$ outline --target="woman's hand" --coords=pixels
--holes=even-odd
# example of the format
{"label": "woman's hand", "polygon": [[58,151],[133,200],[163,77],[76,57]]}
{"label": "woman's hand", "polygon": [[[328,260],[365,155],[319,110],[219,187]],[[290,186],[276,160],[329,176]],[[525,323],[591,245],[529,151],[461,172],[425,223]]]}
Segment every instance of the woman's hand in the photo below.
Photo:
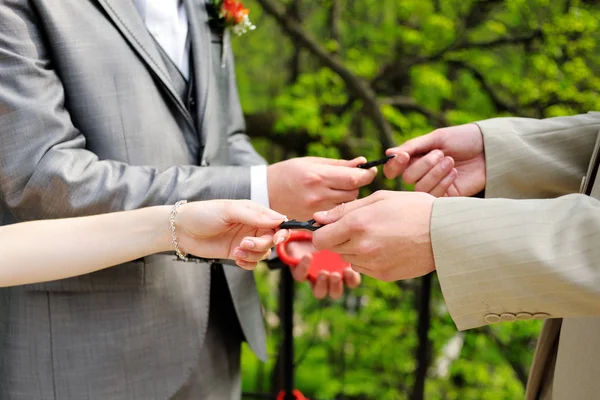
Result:
{"label": "woman's hand", "polygon": [[204,258],[225,259],[233,259],[240,267],[250,270],[254,269],[257,263],[269,256],[271,247],[286,240],[289,235],[289,230],[278,230],[278,226],[285,220],[285,216],[251,201],[247,200],[210,200],[188,203],[180,206],[175,222],[179,246],[182,251]]}

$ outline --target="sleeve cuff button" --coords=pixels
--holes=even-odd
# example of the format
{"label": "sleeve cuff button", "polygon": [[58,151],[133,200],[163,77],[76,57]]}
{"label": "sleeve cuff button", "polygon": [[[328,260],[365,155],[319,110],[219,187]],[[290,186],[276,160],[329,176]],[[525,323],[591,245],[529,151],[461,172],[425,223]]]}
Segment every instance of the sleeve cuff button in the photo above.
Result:
{"label": "sleeve cuff button", "polygon": [[510,313],[502,313],[500,316],[500,320],[504,322],[511,322],[516,320],[516,316],[514,314]]}
{"label": "sleeve cuff button", "polygon": [[516,316],[517,320],[531,320],[533,317],[534,316],[530,313],[524,312],[520,312],[522,313],[517,313]]}
{"label": "sleeve cuff button", "polygon": [[537,313],[533,314],[533,319],[540,320],[544,320],[550,317],[550,315],[546,313]]}
{"label": "sleeve cuff button", "polygon": [[499,322],[500,322],[500,316],[496,314],[488,314],[484,316],[484,321],[489,324],[493,324]]}

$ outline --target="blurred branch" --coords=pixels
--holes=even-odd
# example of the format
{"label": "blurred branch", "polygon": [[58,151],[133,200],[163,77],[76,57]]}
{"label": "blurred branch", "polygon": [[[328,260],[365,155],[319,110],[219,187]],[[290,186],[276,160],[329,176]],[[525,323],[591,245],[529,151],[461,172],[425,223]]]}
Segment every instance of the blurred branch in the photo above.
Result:
{"label": "blurred branch", "polygon": [[[453,98],[445,97],[442,102],[440,109],[440,113],[443,115],[450,110],[457,107],[456,103]],[[449,65],[447,69],[447,73],[446,74],[448,81],[452,82],[454,87],[454,83],[458,81],[458,69],[453,65]]]}
{"label": "blurred branch", "polygon": [[[473,2],[467,13],[457,21],[457,26],[454,40],[446,46],[429,56],[413,57],[413,61],[406,63],[407,55],[402,52],[402,40],[398,41],[395,47],[394,61],[387,67],[383,69],[380,75],[373,80],[372,86],[376,88],[379,83],[389,84],[389,81],[399,82],[397,81],[407,80],[409,69],[411,66],[440,60],[446,53],[455,50],[463,44],[467,43],[466,39],[468,32],[476,27],[486,20],[487,15],[490,13],[494,5],[504,0],[479,0]],[[407,21],[402,22],[398,21],[400,25],[405,25],[413,29],[419,29],[419,27]],[[441,2],[435,1],[434,8],[436,13],[441,12]]]}
{"label": "blurred branch", "polygon": [[381,71],[379,75],[374,78],[373,83],[374,87],[380,83],[392,81],[407,73],[408,69],[414,66],[434,62],[441,61],[450,53],[463,50],[482,49],[494,49],[492,48],[508,45],[517,45],[529,43],[535,39],[543,36],[541,30],[535,30],[525,35],[509,37],[505,37],[483,42],[474,42],[456,41],[430,55],[416,57],[411,60],[398,60],[384,67]]}
{"label": "blurred branch", "polygon": [[494,105],[497,111],[504,112],[508,112],[512,114],[519,114],[520,111],[516,104],[510,104],[499,97],[495,88],[489,83],[484,75],[480,71],[473,67],[462,61],[449,61],[448,63],[460,69],[466,70],[472,74],[475,79],[486,93]]}
{"label": "blurred branch", "polygon": [[296,21],[288,16],[283,7],[279,2],[271,0],[256,0],[264,8],[265,12],[273,16],[283,30],[290,36],[294,38],[324,65],[339,75],[346,85],[350,93],[363,101],[366,115],[372,120],[378,130],[380,141],[385,148],[394,147],[393,132],[390,125],[383,115],[378,103],[376,94],[367,82],[352,73],[337,56],[331,54],[308,32]]}
{"label": "blurred branch", "polygon": [[329,24],[330,36],[333,41],[335,41],[338,47],[334,53],[339,55],[341,48],[341,36],[339,23],[341,11],[340,0],[331,0],[331,6],[329,12]]}
{"label": "blurred branch", "polygon": [[523,365],[513,360],[511,356],[512,352],[511,348],[502,342],[494,332],[487,326],[482,329],[485,332],[498,348],[513,369],[517,377],[525,388],[528,378],[527,371]]}
{"label": "blurred branch", "polygon": [[520,106],[520,109],[525,110],[530,110],[530,112],[526,114],[523,112],[521,112],[522,115],[535,117],[536,118],[541,118],[545,117],[545,113],[550,107],[557,106],[564,106],[569,107],[573,109],[577,112],[582,113],[586,111],[584,104],[575,100],[565,100],[559,99],[554,93],[550,98],[546,100],[538,99]]}
{"label": "blurred branch", "polygon": [[419,104],[411,97],[399,95],[380,99],[381,104],[388,104],[402,111],[415,111],[424,115],[437,127],[444,127],[449,125],[449,123],[443,114],[429,109]]}
{"label": "blurred branch", "polygon": [[500,4],[504,2],[504,0],[480,0],[474,2],[472,6],[463,19],[464,23],[463,23],[465,30],[469,30],[477,26],[486,21],[490,13],[493,9],[495,5]]}
{"label": "blurred branch", "polygon": [[[300,74],[300,60],[302,48],[294,39],[294,47],[293,45],[294,51],[292,57],[290,61],[290,83],[295,83]],[[292,18],[300,23],[301,23],[301,0],[294,0],[290,3],[288,11],[290,18]]]}
{"label": "blurred branch", "polygon": [[519,45],[529,43],[538,38],[542,38],[542,34],[541,30],[535,30],[523,35],[508,37],[503,37],[496,39],[488,41],[480,42],[467,42],[458,44],[450,50],[454,51],[472,49],[490,49],[501,46],[508,45]]}
{"label": "blurred branch", "polygon": [[339,109],[338,114],[338,115],[342,115],[350,110],[356,101],[357,100],[356,98],[351,96],[352,97],[349,97],[346,103]]}
{"label": "blurred branch", "polygon": [[417,365],[415,373],[415,383],[410,396],[410,400],[423,400],[425,396],[425,383],[429,367],[431,348],[429,339],[430,315],[431,290],[432,274],[428,274],[420,278],[420,286],[416,298],[416,306],[418,314],[418,324],[417,329],[418,345],[415,356]]}

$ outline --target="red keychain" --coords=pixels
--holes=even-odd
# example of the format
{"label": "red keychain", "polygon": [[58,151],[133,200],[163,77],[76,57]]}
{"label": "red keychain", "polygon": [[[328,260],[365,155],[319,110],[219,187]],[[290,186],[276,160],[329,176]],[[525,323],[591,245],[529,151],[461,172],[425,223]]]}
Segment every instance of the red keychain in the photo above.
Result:
{"label": "red keychain", "polygon": [[[323,250],[312,253],[313,257],[308,272],[308,279],[315,284],[319,271],[323,270],[330,272],[338,272],[341,276],[346,268],[350,267],[350,263],[345,262],[340,255],[328,250]],[[295,267],[299,264],[300,260],[289,255],[286,249],[287,244],[294,241],[312,241],[312,233],[305,231],[292,231],[288,240],[277,245],[277,252],[281,261],[291,267]]]}

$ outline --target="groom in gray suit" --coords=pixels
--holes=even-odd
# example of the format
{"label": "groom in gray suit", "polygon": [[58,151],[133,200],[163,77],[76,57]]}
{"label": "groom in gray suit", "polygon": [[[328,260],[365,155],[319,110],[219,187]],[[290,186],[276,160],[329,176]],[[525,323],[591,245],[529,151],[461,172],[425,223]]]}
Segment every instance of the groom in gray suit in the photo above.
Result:
{"label": "groom in gray suit", "polygon": [[[369,183],[376,173],[354,168],[358,162],[312,158],[290,160],[267,167],[245,135],[227,32],[209,26],[209,16],[203,0],[4,0],[0,5],[0,221],[4,225],[26,220],[78,216],[177,202],[182,199],[251,198],[295,218],[306,218],[315,211],[356,199],[359,187]],[[172,253],[155,255],[96,273],[65,280],[0,290],[0,399],[231,399],[240,397],[239,345],[244,339],[261,359],[266,357],[263,321],[252,273],[239,268],[199,262],[180,263]],[[297,190],[288,189],[291,181]]]}

